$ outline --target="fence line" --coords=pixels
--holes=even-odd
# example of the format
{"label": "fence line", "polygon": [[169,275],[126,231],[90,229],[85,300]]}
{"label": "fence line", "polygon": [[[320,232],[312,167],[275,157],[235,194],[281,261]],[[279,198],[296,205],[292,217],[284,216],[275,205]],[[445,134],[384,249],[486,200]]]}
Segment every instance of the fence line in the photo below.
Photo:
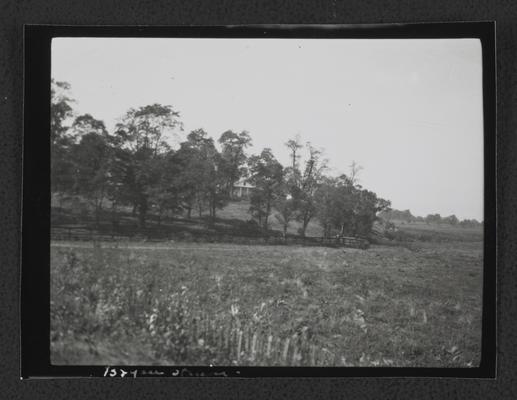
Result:
{"label": "fence line", "polygon": [[181,233],[166,231],[150,231],[139,230],[120,232],[111,231],[105,232],[100,232],[88,226],[60,226],[51,228],[51,239],[56,240],[85,241],[107,241],[130,240],[155,242],[178,241],[213,243],[227,243],[259,245],[295,245],[314,246],[347,247],[366,249],[370,246],[367,239],[356,237],[295,237],[289,236],[285,238],[281,236],[237,235],[210,233]]}
{"label": "fence line", "polygon": [[[268,331],[261,330],[250,325],[235,325],[233,320],[211,319],[208,314],[202,313],[191,319],[185,328],[192,336],[189,341],[191,344],[186,355],[188,359],[188,351],[195,350],[199,346],[212,349],[221,363],[231,363],[239,365],[290,366],[344,366],[343,356],[334,353],[327,349],[310,342],[305,333],[296,333],[291,336],[282,337],[273,335]],[[204,329],[196,329],[201,326]]]}

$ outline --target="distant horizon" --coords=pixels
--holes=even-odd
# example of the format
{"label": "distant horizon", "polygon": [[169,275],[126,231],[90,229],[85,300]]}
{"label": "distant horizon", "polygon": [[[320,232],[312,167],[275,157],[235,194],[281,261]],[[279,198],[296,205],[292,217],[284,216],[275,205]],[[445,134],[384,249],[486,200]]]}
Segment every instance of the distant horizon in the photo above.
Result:
{"label": "distant horizon", "polygon": [[283,143],[299,133],[302,143],[309,141],[316,147],[324,149],[323,158],[329,158],[330,175],[348,174],[352,161],[364,167],[359,176],[359,184],[392,202],[392,209],[409,210],[416,216],[434,214],[483,221],[483,127],[481,61],[481,46],[476,39],[409,40],[211,39],[141,39],[59,38],[52,41],[52,79],[70,83],[74,110],[79,114],[89,114],[105,123],[111,134],[117,121],[129,108],[155,103],[174,106],[185,128],[180,141],[192,130],[202,128],[216,141],[225,130],[249,131],[254,143],[247,154],[257,153],[268,146],[283,165],[288,164],[288,152]]}

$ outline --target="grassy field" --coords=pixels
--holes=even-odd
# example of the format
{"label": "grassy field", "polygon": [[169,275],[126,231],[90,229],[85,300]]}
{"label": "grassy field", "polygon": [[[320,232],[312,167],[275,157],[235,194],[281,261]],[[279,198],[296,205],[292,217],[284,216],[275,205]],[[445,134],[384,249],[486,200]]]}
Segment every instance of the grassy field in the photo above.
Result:
{"label": "grassy field", "polygon": [[256,246],[191,243],[101,243],[53,242],[51,250],[51,355],[53,364],[97,364],[272,365],[449,367],[477,366],[480,360],[482,271],[482,237],[480,232],[462,231],[447,232],[409,225],[407,229],[408,241],[386,246],[373,246],[368,250],[321,248],[289,246]]}

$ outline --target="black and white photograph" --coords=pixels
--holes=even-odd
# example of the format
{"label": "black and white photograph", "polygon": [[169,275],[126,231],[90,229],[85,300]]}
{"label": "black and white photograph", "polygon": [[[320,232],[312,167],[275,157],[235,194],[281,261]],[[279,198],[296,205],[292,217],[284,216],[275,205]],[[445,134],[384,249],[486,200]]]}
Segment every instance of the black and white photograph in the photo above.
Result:
{"label": "black and white photograph", "polygon": [[484,186],[483,51],[480,38],[214,38],[56,37],[51,46],[50,163],[50,360],[56,366],[96,365],[330,367],[478,368],[481,362],[484,248]]}

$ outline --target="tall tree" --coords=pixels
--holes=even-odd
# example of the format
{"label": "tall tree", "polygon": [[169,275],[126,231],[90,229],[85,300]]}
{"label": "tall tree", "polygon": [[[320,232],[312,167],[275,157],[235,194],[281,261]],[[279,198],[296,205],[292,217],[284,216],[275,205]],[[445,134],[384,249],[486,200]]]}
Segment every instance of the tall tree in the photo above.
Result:
{"label": "tall tree", "polygon": [[289,182],[286,178],[284,168],[284,175],[281,182],[278,186],[276,190],[276,195],[273,202],[274,207],[277,211],[275,217],[282,225],[283,236],[285,240],[287,235],[287,231],[289,224],[295,217],[295,202],[292,195],[292,191],[290,185],[289,187]]}
{"label": "tall tree", "polygon": [[314,147],[308,142],[306,145],[308,157],[305,163],[305,167],[297,190],[295,200],[298,212],[297,217],[302,224],[300,231],[301,236],[305,236],[307,227],[312,218],[315,216],[317,209],[315,198],[315,194],[319,184],[324,176],[323,173],[326,168],[326,161],[321,159],[321,152]]}
{"label": "tall tree", "polygon": [[361,170],[363,170],[363,167],[361,166],[354,160],[349,167],[350,169],[349,178],[351,181],[352,185],[357,185],[359,181],[358,177]]}
{"label": "tall tree", "polygon": [[183,125],[179,119],[180,115],[179,112],[173,110],[172,106],[168,105],[164,105],[156,104],[144,106],[137,109],[132,108],[126,113],[117,127],[118,134],[124,139],[126,146],[134,152],[144,149],[153,155],[169,150],[168,139],[178,136],[178,130],[183,130]]}
{"label": "tall tree", "polygon": [[338,216],[340,208],[338,204],[340,200],[337,184],[337,179],[329,177],[324,177],[315,193],[315,200],[318,205],[316,215],[323,229],[323,236],[326,238],[331,237],[334,226],[339,225]]}
{"label": "tall tree", "polygon": [[181,144],[179,149],[175,155],[180,166],[180,171],[176,178],[180,193],[181,201],[184,209],[186,209],[188,218],[190,218],[193,209],[197,209],[200,217],[207,206],[205,183],[207,170],[206,155],[213,146],[213,141],[203,129],[193,130],[187,137],[187,140]]}
{"label": "tall tree", "polygon": [[286,147],[290,150],[291,166],[292,170],[294,171],[298,170],[298,160],[300,157],[299,151],[303,148],[303,146],[300,141],[300,139],[299,135],[297,135],[292,139],[290,139],[285,143]]}
{"label": "tall tree", "polygon": [[333,227],[338,230],[340,235],[342,236],[347,234],[352,235],[354,234],[354,214],[357,207],[359,189],[354,185],[352,179],[346,175],[341,175],[336,179],[335,184],[336,185],[333,204],[334,210],[333,209],[332,219]]}
{"label": "tall tree", "polygon": [[73,147],[71,153],[74,166],[74,192],[81,195],[85,199],[90,201],[94,209],[95,221],[98,227],[103,203],[109,193],[110,177],[110,170],[112,159],[112,151],[106,136],[93,131],[82,135],[79,143]]}
{"label": "tall tree", "polygon": [[258,155],[251,156],[248,161],[250,175],[249,182],[255,186],[250,198],[250,211],[257,220],[264,230],[268,230],[268,223],[274,202],[279,195],[282,182],[282,165],[278,162],[269,148],[266,148]]}
{"label": "tall tree", "polygon": [[154,158],[151,166],[154,170],[155,184],[150,187],[149,192],[149,201],[158,218],[158,224],[160,225],[164,213],[171,212],[176,212],[182,209],[180,186],[178,183],[178,178],[181,173],[181,169],[173,150],[167,152],[160,154]]}
{"label": "tall tree", "polygon": [[69,97],[69,92],[71,88],[70,84],[66,82],[52,80],[51,81],[51,111],[50,115],[51,133],[51,144],[58,144],[64,137],[69,127],[64,123],[73,116],[73,110],[71,104],[74,100]]}
{"label": "tall tree", "polygon": [[138,221],[141,228],[145,228],[147,215],[150,204],[150,196],[153,191],[153,187],[160,183],[160,175],[163,171],[156,167],[157,162],[162,154],[170,150],[167,139],[177,134],[177,130],[182,128],[178,112],[174,111],[172,107],[167,105],[153,104],[128,111],[117,126],[118,161],[123,173],[118,175],[122,178],[124,189],[124,198],[131,201],[138,212]]}
{"label": "tall tree", "polygon": [[70,86],[67,82],[60,82],[52,79],[51,84],[50,132],[51,140],[51,189],[52,193],[58,193],[61,200],[64,194],[71,191],[73,187],[73,164],[70,155],[70,149],[73,144],[73,142],[67,134],[69,127],[66,123],[73,115],[72,105],[73,101],[69,96]]}
{"label": "tall tree", "polygon": [[245,168],[246,158],[245,149],[251,145],[251,138],[248,132],[244,131],[238,133],[228,130],[222,134],[218,141],[221,146],[221,156],[220,169],[219,173],[224,177],[224,188],[228,196],[231,196],[234,185],[245,173]]}
{"label": "tall tree", "polygon": [[346,175],[342,175],[337,178],[324,178],[322,182],[319,186],[315,196],[318,206],[318,211],[317,216],[324,230],[324,236],[329,237],[333,231],[338,233],[342,236],[350,235],[369,236],[373,228],[373,224],[381,213],[389,210],[390,202],[380,198],[374,193],[365,189],[354,183],[354,179]]}
{"label": "tall tree", "polygon": [[224,206],[228,199],[225,185],[226,177],[221,171],[222,159],[215,146],[212,138],[208,137],[207,133],[201,129],[197,129],[189,134],[186,141],[182,143],[176,155],[181,166],[181,171],[178,177],[183,204],[187,210],[189,217],[191,211],[194,207],[198,209],[200,216],[205,209],[208,209],[211,221],[214,222],[216,215],[216,211]]}
{"label": "tall tree", "polygon": [[76,141],[80,141],[83,136],[87,134],[94,133],[98,135],[106,137],[108,134],[107,130],[103,121],[95,119],[94,117],[89,114],[85,114],[76,117],[73,122],[69,130],[70,134]]}
{"label": "tall tree", "polygon": [[391,205],[389,201],[379,198],[374,192],[363,189],[356,192],[356,200],[354,205],[353,224],[353,234],[355,235],[367,237],[371,232],[373,227],[373,223],[376,221],[378,213],[389,209]]}

